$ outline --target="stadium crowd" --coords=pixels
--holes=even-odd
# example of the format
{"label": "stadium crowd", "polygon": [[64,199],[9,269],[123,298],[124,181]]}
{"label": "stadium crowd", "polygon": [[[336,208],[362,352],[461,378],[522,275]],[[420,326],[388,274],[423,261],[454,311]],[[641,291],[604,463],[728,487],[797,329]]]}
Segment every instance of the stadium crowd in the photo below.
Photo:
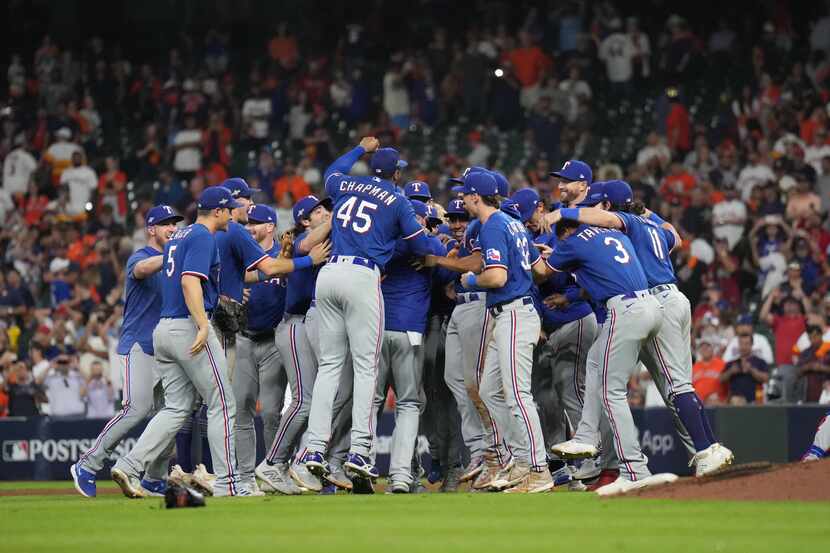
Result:
{"label": "stadium crowd", "polygon": [[[639,199],[676,225],[685,241],[675,255],[680,287],[694,305],[695,387],[707,404],[742,404],[780,401],[830,403],[830,232],[826,221],[830,202],[830,16],[815,14],[807,28],[796,28],[788,2],[769,2],[751,15],[694,26],[678,15],[656,11],[641,21],[608,2],[571,1],[549,10],[532,8],[516,28],[499,23],[498,13],[484,18],[489,24],[460,31],[434,25],[415,47],[392,51],[380,60],[369,51],[371,26],[348,25],[327,49],[305,47],[302,26],[279,23],[243,64],[224,30],[213,29],[203,35],[185,35],[161,60],[125,59],[119,46],[94,37],[84,44],[63,44],[45,35],[36,51],[14,52],[5,61],[5,96],[0,104],[0,160],[4,166],[0,202],[0,416],[109,417],[119,395],[121,362],[113,349],[119,333],[125,259],[144,243],[144,213],[152,204],[169,204],[193,221],[195,200],[204,188],[238,175],[260,190],[256,200],[277,207],[280,232],[293,226],[291,207],[298,198],[320,190],[322,171],[354,136],[374,135],[399,148],[409,163],[407,180],[426,180],[439,200],[447,200],[447,180],[471,165],[495,166],[507,174],[514,189],[534,185],[553,206],[559,192],[547,174],[571,157],[581,157],[594,165],[595,180],[625,178]],[[615,115],[627,111],[642,114],[642,142],[607,143]],[[645,376],[631,383],[630,402],[641,405],[659,404],[659,397]],[[527,155],[518,159],[506,154],[505,136],[518,137]],[[691,101],[706,81],[708,109]],[[454,134],[453,150],[432,152]]]}

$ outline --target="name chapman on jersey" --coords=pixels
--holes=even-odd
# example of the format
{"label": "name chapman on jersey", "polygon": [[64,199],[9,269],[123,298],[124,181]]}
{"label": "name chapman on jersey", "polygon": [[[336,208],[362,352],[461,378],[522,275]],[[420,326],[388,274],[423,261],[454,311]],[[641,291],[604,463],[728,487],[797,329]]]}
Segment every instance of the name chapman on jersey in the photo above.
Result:
{"label": "name chapman on jersey", "polygon": [[[19,462],[31,462],[42,460],[49,462],[76,462],[82,454],[94,445],[96,438],[71,439],[36,439],[6,440],[2,442],[2,461],[6,463]],[[109,458],[114,461],[128,453],[136,443],[136,438],[126,438],[117,445],[114,452]]]}
{"label": "name chapman on jersey", "polygon": [[[372,196],[387,206],[391,206],[398,198],[397,194],[377,185],[365,183],[360,183],[355,181],[341,180],[339,186],[339,192],[361,192],[366,194]],[[380,178],[374,177],[371,179],[380,182]]]}

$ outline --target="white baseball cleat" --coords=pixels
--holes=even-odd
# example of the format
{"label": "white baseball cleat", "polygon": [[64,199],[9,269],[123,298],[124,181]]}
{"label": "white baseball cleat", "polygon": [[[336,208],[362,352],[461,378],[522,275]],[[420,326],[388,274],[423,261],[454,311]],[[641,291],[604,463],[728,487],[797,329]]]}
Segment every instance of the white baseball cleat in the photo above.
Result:
{"label": "white baseball cleat", "polygon": [[624,494],[636,490],[672,483],[678,480],[678,476],[671,473],[658,473],[644,478],[637,481],[630,481],[621,476],[611,483],[596,490],[597,495],[606,497]]}
{"label": "white baseball cleat", "polygon": [[601,469],[599,458],[587,458],[589,459],[584,459],[578,468],[574,468],[571,475],[574,480],[587,480],[599,476]]}
{"label": "white baseball cleat", "polygon": [[297,486],[302,490],[317,492],[322,491],[322,484],[319,478],[310,472],[304,464],[298,463],[292,463],[288,469],[288,474]]}
{"label": "white baseball cleat", "polygon": [[707,448],[695,454],[690,462],[690,466],[695,465],[695,476],[700,477],[712,474],[722,470],[734,462],[734,455],[732,451],[718,443],[714,443]]}
{"label": "white baseball cleat", "polygon": [[141,486],[140,482],[136,477],[128,475],[127,473],[117,468],[111,468],[111,476],[127,498],[144,498],[146,495]]}
{"label": "white baseball cleat", "polygon": [[599,452],[597,447],[593,445],[577,442],[574,439],[556,444],[551,447],[551,451],[558,456],[564,459],[573,459],[588,458],[597,456]]}
{"label": "white baseball cleat", "polygon": [[264,459],[255,469],[255,475],[273,491],[285,495],[298,495],[302,494],[302,490],[294,483],[287,473],[287,467],[285,463],[280,464],[268,465]]}

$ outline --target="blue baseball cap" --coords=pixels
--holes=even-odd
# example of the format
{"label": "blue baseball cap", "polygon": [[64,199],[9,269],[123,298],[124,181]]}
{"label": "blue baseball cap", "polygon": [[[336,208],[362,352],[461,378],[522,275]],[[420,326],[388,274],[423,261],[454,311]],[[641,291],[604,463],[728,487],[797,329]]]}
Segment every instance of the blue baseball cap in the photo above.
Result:
{"label": "blue baseball cap", "polygon": [[591,207],[600,203],[606,199],[605,196],[604,181],[598,181],[589,185],[586,193],[586,197],[583,200],[577,204],[577,207]]}
{"label": "blue baseball cap", "polygon": [[221,185],[229,190],[234,198],[242,197],[250,199],[253,191],[258,189],[251,188],[244,179],[238,177],[234,177],[225,180]]}
{"label": "blue baseball cap", "polygon": [[511,199],[504,199],[500,204],[500,210],[516,220],[521,220],[522,218],[521,214],[516,203]]}
{"label": "blue baseball cap", "polygon": [[498,185],[496,180],[490,172],[471,172],[465,176],[463,194],[478,194],[481,196],[495,196],[498,192]]}
{"label": "blue baseball cap", "polygon": [[529,221],[540,202],[540,196],[536,190],[532,188],[524,188],[515,192],[510,198],[516,205],[521,215],[521,220],[523,223]]}
{"label": "blue baseball cap", "polygon": [[430,199],[432,198],[428,183],[421,181],[413,181],[405,185],[404,193],[407,198],[423,198]]}
{"label": "blue baseball cap", "polygon": [[443,220],[440,215],[436,207],[427,204],[427,218],[428,220],[440,223],[444,221]]}
{"label": "blue baseball cap", "polygon": [[497,185],[497,194],[503,197],[509,196],[510,184],[506,177],[501,173],[497,171],[490,171],[491,175],[495,178]]}
{"label": "blue baseball cap", "polygon": [[256,204],[250,206],[247,213],[249,222],[256,223],[270,223],[277,224],[277,213],[273,208],[265,204]]}
{"label": "blue baseball cap", "polygon": [[459,199],[452,199],[448,205],[447,211],[447,215],[460,216],[464,217],[469,218],[469,214],[465,208],[463,200]]}
{"label": "blue baseball cap", "polygon": [[562,168],[559,171],[550,173],[551,175],[567,181],[586,181],[588,184],[592,184],[592,170],[588,164],[580,160],[569,160],[564,163]]}
{"label": "blue baseball cap", "polygon": [[299,223],[303,219],[308,218],[313,210],[320,205],[324,205],[330,211],[332,207],[332,202],[331,198],[320,199],[313,195],[309,195],[302,198],[293,205],[292,213],[295,223]]}
{"label": "blue baseball cap", "polygon": [[488,172],[488,169],[480,166],[473,166],[466,168],[460,177],[452,177],[448,180],[451,182],[463,185],[464,184],[464,180],[469,174],[477,172]]}
{"label": "blue baseball cap", "polygon": [[381,148],[374,153],[370,161],[370,166],[372,173],[378,176],[391,176],[396,170],[405,168],[407,165],[406,161],[401,160],[398,151],[393,148]]}
{"label": "blue baseball cap", "polygon": [[185,219],[181,216],[176,214],[174,210],[170,206],[164,205],[158,205],[151,208],[147,213],[145,217],[145,225],[147,227],[164,223],[175,223]]}
{"label": "blue baseball cap", "polygon": [[423,202],[419,200],[412,199],[410,202],[416,215],[423,217],[428,217],[429,209],[427,205]]}
{"label": "blue baseball cap", "polygon": [[633,201],[633,193],[629,184],[622,180],[615,179],[613,180],[605,181],[603,185],[604,197],[609,203],[616,205],[622,205],[630,203]]}
{"label": "blue baseball cap", "polygon": [[203,210],[208,210],[220,208],[234,209],[241,206],[234,199],[230,190],[222,186],[212,186],[205,189],[200,196],[197,205],[198,209]]}

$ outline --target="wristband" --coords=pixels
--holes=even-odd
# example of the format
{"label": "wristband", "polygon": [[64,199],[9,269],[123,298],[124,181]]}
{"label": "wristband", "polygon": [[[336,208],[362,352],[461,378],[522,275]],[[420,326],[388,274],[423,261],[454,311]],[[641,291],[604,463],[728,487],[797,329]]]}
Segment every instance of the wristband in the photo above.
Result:
{"label": "wristband", "polygon": [[293,259],[294,271],[304,270],[313,266],[313,259],[309,256],[303,256]]}
{"label": "wristband", "polygon": [[268,280],[268,275],[262,271],[258,269],[257,270],[257,274],[258,282],[263,282],[267,280]]}
{"label": "wristband", "polygon": [[468,274],[466,281],[467,285],[469,288],[476,287],[477,285],[477,278],[475,274],[470,274],[469,276]]}
{"label": "wristband", "polygon": [[565,209],[560,209],[560,213],[562,218],[577,221],[579,220],[579,208],[563,208]]}

